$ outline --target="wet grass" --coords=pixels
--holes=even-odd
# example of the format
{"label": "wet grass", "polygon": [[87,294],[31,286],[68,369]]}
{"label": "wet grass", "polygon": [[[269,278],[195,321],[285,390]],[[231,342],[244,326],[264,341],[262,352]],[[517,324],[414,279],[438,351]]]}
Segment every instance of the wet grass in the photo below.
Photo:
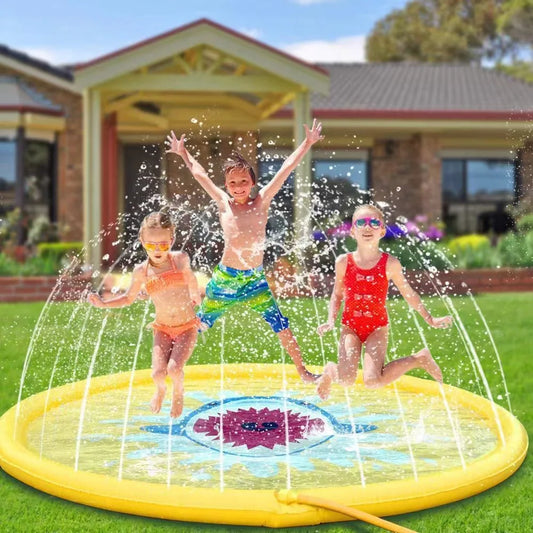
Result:
{"label": "wet grass", "polygon": [[[0,531],[23,532],[176,531],[180,532],[215,531],[219,532],[256,531],[260,528],[177,523],[107,512],[64,501],[32,489],[0,471]],[[504,483],[475,497],[437,508],[391,518],[397,523],[421,532],[493,532],[512,533],[533,530],[530,508],[530,494],[533,471],[529,455],[520,470]],[[530,432],[533,427],[531,332],[533,313],[533,293],[507,294],[477,296],[477,301],[490,327],[500,354],[514,413]],[[35,346],[23,396],[47,388],[51,370],[57,350],[49,346],[63,346],[54,385],[85,378],[98,331],[105,311],[93,310],[87,315],[88,308],[77,309],[71,304],[57,304],[44,318],[40,338],[45,346]],[[282,359],[276,338],[262,321],[241,309],[227,315],[224,331],[220,323],[200,340],[189,364],[220,361],[220,342],[224,336],[224,358],[226,362],[273,362]],[[0,304],[0,414],[16,403],[22,367],[31,335],[42,308],[42,304]],[[98,375],[130,368],[145,303],[140,302],[130,308],[109,313],[101,353],[94,367]],[[335,346],[333,333],[324,338],[323,348],[313,332],[318,320],[326,318],[326,301],[297,300],[281,302],[282,311],[291,318],[291,326],[301,345],[308,363],[321,365],[324,359],[335,359]],[[458,330],[438,331],[422,326],[427,341],[444,372],[446,382],[480,392]],[[484,327],[470,300],[456,297],[453,301],[478,352],[495,397],[505,408],[506,398],[496,360]],[[391,347],[396,358],[420,347],[421,340],[402,300],[389,303],[393,332]],[[364,532],[377,531],[374,527],[358,522],[346,522],[337,524],[295,528],[285,531],[334,533],[343,531]],[[151,338],[149,332],[143,336],[138,368],[149,367]],[[445,314],[444,302],[431,298],[427,303],[434,315]],[[77,344],[86,316],[84,337],[88,342]],[[77,355],[78,364],[74,372],[72,364]]]}

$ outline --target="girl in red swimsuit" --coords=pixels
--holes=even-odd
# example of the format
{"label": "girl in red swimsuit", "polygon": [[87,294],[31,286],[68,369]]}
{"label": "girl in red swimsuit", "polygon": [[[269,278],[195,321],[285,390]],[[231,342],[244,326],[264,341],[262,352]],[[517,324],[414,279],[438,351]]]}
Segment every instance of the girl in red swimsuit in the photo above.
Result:
{"label": "girl in red swimsuit", "polygon": [[380,251],[379,243],[385,232],[384,214],[375,205],[362,205],[354,211],[351,234],[357,243],[357,250],[353,253],[344,254],[337,258],[335,284],[329,306],[328,322],[318,327],[318,334],[322,335],[333,328],[342,302],[344,300],[337,364],[331,362],[327,363],[317,385],[317,391],[322,400],[329,397],[332,382],[338,382],[344,386],[351,386],[355,381],[363,345],[365,346],[365,356],[363,362],[363,375],[365,387],[376,388],[389,384],[413,368],[423,368],[437,381],[442,382],[442,372],[427,348],[413,355],[384,364],[388,341],[388,319],[386,304],[389,281],[393,281],[410,306],[415,309],[430,326],[437,328],[448,328],[452,322],[451,316],[433,318],[423,303],[420,297],[411,287],[404,276],[400,262],[394,257]]}
{"label": "girl in red swimsuit", "polygon": [[154,334],[154,340],[152,356],[152,376],[156,385],[156,391],[151,401],[152,412],[156,413],[160,411],[166,392],[165,377],[169,376],[173,384],[173,388],[170,417],[179,417],[183,408],[183,389],[184,367],[192,352],[196,342],[199,323],[193,307],[200,303],[198,286],[187,255],[182,252],[171,252],[175,229],[167,212],[155,212],[147,216],[142,222],[139,234],[140,240],[148,256],[146,261],[135,266],[132,275],[132,282],[127,292],[120,296],[104,301],[96,294],[90,294],[87,301],[98,307],[123,307],[133,303],[143,288],[152,300],[155,308],[155,321],[151,324]]}

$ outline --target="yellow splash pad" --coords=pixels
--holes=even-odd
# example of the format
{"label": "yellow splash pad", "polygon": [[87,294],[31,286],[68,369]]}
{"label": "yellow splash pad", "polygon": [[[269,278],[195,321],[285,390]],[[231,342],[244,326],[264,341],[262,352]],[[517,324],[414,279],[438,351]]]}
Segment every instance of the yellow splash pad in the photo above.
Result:
{"label": "yellow splash pad", "polygon": [[75,502],[116,511],[173,520],[277,527],[300,526],[347,519],[341,514],[296,503],[298,493],[323,498],[379,516],[410,512],[451,502],[482,492],[506,479],[521,465],[527,450],[527,435],[522,425],[506,410],[470,392],[430,381],[406,376],[381,390],[366,390],[360,381],[350,391],[335,386],[328,402],[319,400],[312,385],[301,384],[293,366],[243,364],[235,365],[194,365],[186,368],[184,413],[174,422],[168,416],[168,402],[158,416],[148,410],[153,387],[149,369],[112,375],[63,386],[32,396],[0,417],[0,466],[12,476],[40,490]]}

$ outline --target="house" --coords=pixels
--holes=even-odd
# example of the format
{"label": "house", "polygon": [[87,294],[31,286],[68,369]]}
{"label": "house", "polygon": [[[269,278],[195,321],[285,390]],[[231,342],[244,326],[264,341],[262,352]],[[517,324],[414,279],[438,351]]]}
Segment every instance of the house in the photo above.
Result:
{"label": "house", "polygon": [[[89,241],[101,231],[102,239],[91,241],[89,260],[97,263],[106,253],[114,259],[121,249],[116,237],[125,224],[134,232],[149,198],[159,193],[172,198],[188,198],[194,207],[207,203],[193,179],[173,156],[165,156],[163,142],[169,129],[185,133],[201,161],[213,168],[214,179],[222,186],[219,163],[234,148],[256,162],[258,173],[264,180],[282,164],[279,157],[288,153],[304,138],[303,123],[311,123],[314,116],[323,122],[326,137],[297,169],[279,200],[280,225],[302,237],[316,224],[334,224],[349,216],[361,189],[372,189],[375,200],[388,203],[390,212],[412,218],[419,214],[445,223],[455,233],[490,231],[505,205],[533,205],[533,86],[495,71],[476,66],[453,64],[310,64],[211,21],[202,19],[88,62],[67,67],[54,66],[0,45],[0,214],[18,205],[31,217],[44,213],[61,224],[63,239]],[[316,198],[326,209],[316,215]]]}

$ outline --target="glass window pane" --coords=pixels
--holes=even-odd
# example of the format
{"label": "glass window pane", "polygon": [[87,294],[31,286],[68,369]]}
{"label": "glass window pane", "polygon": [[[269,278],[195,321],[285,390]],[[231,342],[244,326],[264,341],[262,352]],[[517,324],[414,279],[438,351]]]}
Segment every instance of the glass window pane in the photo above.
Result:
{"label": "glass window pane", "polygon": [[53,153],[51,144],[45,142],[35,141],[27,141],[24,154],[25,195],[24,202],[25,208],[32,217],[42,216],[49,217],[50,215],[52,198],[52,172],[53,168],[52,161]]}
{"label": "glass window pane", "polygon": [[0,140],[0,215],[14,208],[15,204],[16,161],[16,143],[13,141],[8,141]]}
{"label": "glass window pane", "polygon": [[[265,252],[265,262],[267,265],[273,262],[280,256],[286,254],[286,246],[291,238],[294,225],[294,173],[291,173],[279,192],[275,196],[270,207],[266,231],[267,239],[267,246]],[[280,158],[277,154],[271,157],[267,156],[258,161],[258,173],[259,171],[258,183],[260,187],[264,187],[274,176],[281,167],[286,157],[282,155]]]}
{"label": "glass window pane", "polygon": [[482,202],[500,202],[509,203],[513,201],[515,184],[514,173],[514,166],[511,161],[497,160],[469,160],[467,163],[467,196],[469,201]]}
{"label": "glass window pane", "polygon": [[448,159],[444,159],[442,162],[442,179],[443,197],[444,201],[457,201],[464,200],[465,195],[464,186],[464,175],[463,177],[464,164],[464,160]]}
{"label": "glass window pane", "polygon": [[366,190],[368,185],[367,170],[367,162],[362,160],[314,160],[313,165],[314,173],[313,184],[313,209],[315,221],[329,228],[350,219],[359,200],[366,195],[362,191]]}

